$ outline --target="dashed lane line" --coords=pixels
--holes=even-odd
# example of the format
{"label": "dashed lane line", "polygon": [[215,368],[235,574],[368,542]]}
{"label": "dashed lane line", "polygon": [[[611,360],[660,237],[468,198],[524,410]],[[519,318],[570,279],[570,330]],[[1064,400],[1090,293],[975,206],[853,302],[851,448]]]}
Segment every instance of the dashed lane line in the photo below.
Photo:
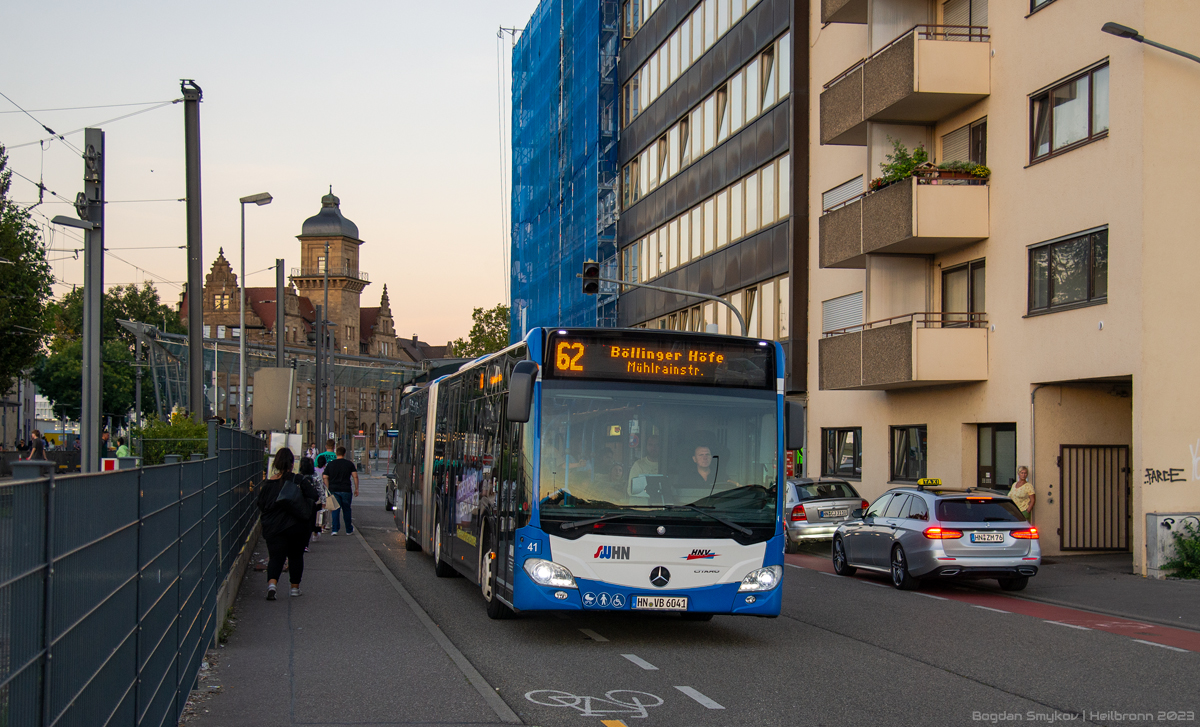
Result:
{"label": "dashed lane line", "polygon": [[645,670],[658,670],[658,667],[639,657],[634,654],[621,654],[621,656]]}
{"label": "dashed lane line", "polygon": [[1144,644],[1163,648],[1182,653],[1190,653],[1188,650],[1175,647],[1164,644],[1154,642],[1141,639],[1133,639],[1133,641]]}
{"label": "dashed lane line", "polygon": [[725,709],[723,706],[690,686],[675,686],[674,688],[691,698],[703,706],[711,710],[721,710]]}
{"label": "dashed lane line", "polygon": [[597,642],[607,642],[610,641],[593,630],[584,628],[580,628],[579,630],[590,639]]}
{"label": "dashed lane line", "polygon": [[378,569],[388,582],[407,604],[418,620],[427,630],[436,642],[502,722],[509,724],[524,724],[520,717],[509,707],[480,673],[450,640],[383,562],[359,532],[355,531],[354,535],[365,549]]}
{"label": "dashed lane line", "polygon": [[1079,630],[1092,630],[1090,628],[1074,624],[1067,623],[1058,621],[1049,620],[1045,620],[1044,622],[1050,624],[1068,627]]}
{"label": "dashed lane line", "polygon": [[977,604],[969,604],[976,608],[993,612],[998,613],[1008,614],[1012,612],[994,608]]}
{"label": "dashed lane line", "polygon": [[932,594],[918,592],[914,592],[914,594],[920,596],[937,600],[947,601],[951,599],[949,599],[944,597],[932,595]]}

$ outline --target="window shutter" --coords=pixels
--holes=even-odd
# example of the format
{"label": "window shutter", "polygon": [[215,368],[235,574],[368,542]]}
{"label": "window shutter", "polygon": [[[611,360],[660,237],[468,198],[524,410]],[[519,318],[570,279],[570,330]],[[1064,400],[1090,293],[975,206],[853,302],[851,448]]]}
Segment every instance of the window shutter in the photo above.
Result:
{"label": "window shutter", "polygon": [[941,162],[958,161],[970,161],[970,125],[955,130],[943,136],[942,155]]}
{"label": "window shutter", "polygon": [[988,27],[988,0],[971,0],[971,20],[970,24],[974,26]]}
{"label": "window shutter", "polygon": [[[949,26],[965,26],[970,25],[971,15],[971,0],[947,0],[943,8],[943,24]],[[960,36],[956,34],[952,36],[956,39]]]}
{"label": "window shutter", "polygon": [[828,210],[847,201],[863,193],[863,175],[859,176],[823,193],[822,200],[822,210]]}
{"label": "window shutter", "polygon": [[826,301],[822,305],[822,332],[857,326],[861,326],[863,322],[863,293],[860,291],[855,293]]}

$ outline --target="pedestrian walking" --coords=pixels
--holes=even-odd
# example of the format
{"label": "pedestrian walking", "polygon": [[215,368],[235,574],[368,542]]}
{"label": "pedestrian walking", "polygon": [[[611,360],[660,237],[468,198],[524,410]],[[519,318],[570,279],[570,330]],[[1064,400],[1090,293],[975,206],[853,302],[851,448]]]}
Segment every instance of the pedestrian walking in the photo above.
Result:
{"label": "pedestrian walking", "polygon": [[[302,478],[297,478],[292,471],[296,459],[289,448],[279,449],[272,464],[279,475],[265,481],[259,491],[256,503],[261,513],[262,535],[267,544],[269,556],[267,572],[268,581],[267,600],[276,600],[276,587],[286,559],[288,564],[291,596],[296,597],[301,595],[300,586],[304,568],[304,552],[311,534],[311,514],[318,495],[312,485]],[[289,483],[293,483],[299,488],[301,499],[309,506],[305,512],[298,512],[290,500],[280,500],[280,494]]]}
{"label": "pedestrian walking", "polygon": [[42,436],[40,430],[34,429],[32,432],[32,437],[30,445],[30,452],[27,460],[46,460],[45,451],[45,440]]}
{"label": "pedestrian walking", "polygon": [[1032,482],[1027,481],[1029,471],[1027,467],[1023,465],[1017,469],[1017,479],[1010,489],[1008,495],[1028,522],[1032,522],[1032,514],[1035,498],[1035,489]]}
{"label": "pedestrian walking", "polygon": [[337,447],[336,452],[336,459],[325,466],[323,479],[327,488],[335,497],[340,505],[339,509],[333,511],[331,528],[333,537],[339,533],[341,516],[345,518],[345,534],[353,534],[352,512],[351,507],[353,497],[359,495],[359,476],[355,464],[345,458],[346,451],[345,447]]}
{"label": "pedestrian walking", "polygon": [[126,443],[125,439],[122,437],[117,437],[117,447],[115,455],[118,458],[130,456],[130,450]]}
{"label": "pedestrian walking", "polygon": [[299,476],[312,485],[317,494],[312,540],[313,542],[318,541],[324,526],[324,518],[325,514],[324,505],[326,495],[322,479],[316,475],[313,458],[306,456],[300,459],[298,468]]}

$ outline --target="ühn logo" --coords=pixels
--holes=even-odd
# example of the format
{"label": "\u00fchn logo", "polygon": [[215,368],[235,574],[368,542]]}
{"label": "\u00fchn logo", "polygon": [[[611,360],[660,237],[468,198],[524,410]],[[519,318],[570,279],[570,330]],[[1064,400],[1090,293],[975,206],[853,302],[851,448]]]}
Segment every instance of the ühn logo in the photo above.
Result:
{"label": "\u00fchn logo", "polygon": [[695,549],[691,551],[692,552],[683,558],[688,561],[700,559],[712,559],[719,556],[710,550],[704,549]]}
{"label": "\u00fchn logo", "polygon": [[593,557],[595,559],[617,559],[630,560],[630,547],[626,546],[599,546]]}

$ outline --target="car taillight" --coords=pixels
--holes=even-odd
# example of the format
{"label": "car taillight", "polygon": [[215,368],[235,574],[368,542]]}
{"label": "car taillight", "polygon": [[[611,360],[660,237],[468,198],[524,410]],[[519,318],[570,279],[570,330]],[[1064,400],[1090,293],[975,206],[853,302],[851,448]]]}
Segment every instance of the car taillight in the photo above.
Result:
{"label": "car taillight", "polygon": [[790,519],[792,522],[803,521],[807,521],[807,517],[804,505],[801,504],[796,506],[792,509]]}
{"label": "car taillight", "polygon": [[869,503],[865,500],[861,500],[861,509],[865,512],[869,507]]}
{"label": "car taillight", "polygon": [[1020,539],[1029,539],[1034,540],[1039,539],[1039,534],[1036,527],[1031,527],[1024,530],[1019,530],[1009,531],[1012,537]]}
{"label": "car taillight", "polygon": [[931,539],[958,539],[964,536],[961,531],[933,526],[924,530],[924,537]]}

